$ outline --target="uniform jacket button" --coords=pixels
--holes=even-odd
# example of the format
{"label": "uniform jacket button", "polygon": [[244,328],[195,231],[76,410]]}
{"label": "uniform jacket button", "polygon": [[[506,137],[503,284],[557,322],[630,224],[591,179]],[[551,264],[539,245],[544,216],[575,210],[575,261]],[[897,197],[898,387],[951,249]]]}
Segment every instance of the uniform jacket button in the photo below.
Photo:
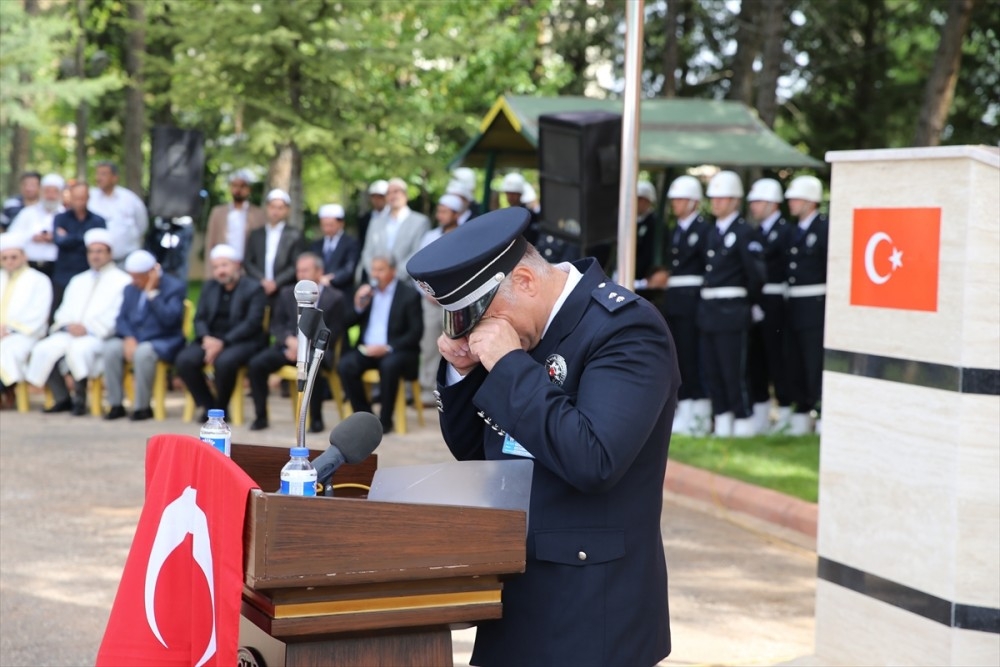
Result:
{"label": "uniform jacket button", "polygon": [[588,556],[587,557],[587,553],[583,551],[579,551],[577,555],[578,559],[581,561],[586,561]]}
{"label": "uniform jacket button", "polygon": [[790,262],[789,264],[789,268],[793,269],[797,268],[797,263],[795,262]]}

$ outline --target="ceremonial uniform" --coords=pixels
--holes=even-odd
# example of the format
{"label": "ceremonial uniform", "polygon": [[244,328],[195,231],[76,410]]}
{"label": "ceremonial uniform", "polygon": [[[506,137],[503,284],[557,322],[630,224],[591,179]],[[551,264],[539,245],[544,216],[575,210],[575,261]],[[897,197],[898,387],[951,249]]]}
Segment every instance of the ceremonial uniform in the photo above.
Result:
{"label": "ceremonial uniform", "polygon": [[678,396],[679,400],[699,400],[705,397],[700,359],[699,333],[697,319],[701,288],[704,282],[705,265],[704,249],[711,227],[700,214],[695,213],[678,223],[668,240],[666,253],[669,275],[665,297],[661,308],[675,342],[680,370],[681,383]]}
{"label": "ceremonial uniform", "polygon": [[751,411],[746,389],[746,370],[745,366],[747,335],[751,320],[751,303],[758,298],[764,279],[761,244],[753,239],[753,229],[738,215],[732,214],[728,220],[718,221],[710,228],[704,248],[705,274],[698,314],[698,324],[701,332],[702,354],[707,384],[715,416],[731,412],[735,419],[749,419]]}
{"label": "ceremonial uniform", "polygon": [[52,289],[50,279],[39,271],[26,265],[12,274],[0,269],[0,331],[7,332],[0,340],[0,384],[9,387],[24,379],[28,356],[32,348],[45,334],[51,309]]}
{"label": "ceremonial uniform", "polygon": [[[502,596],[503,619],[478,623],[473,665],[653,665],[670,652],[666,569],[659,523],[662,504],[662,484],[679,381],[676,356],[669,330],[653,305],[609,280],[592,258],[551,269],[567,271],[566,284],[534,349],[506,352],[488,372],[482,364],[448,387],[454,370],[444,361],[439,372],[439,405],[442,433],[453,455],[459,460],[533,458],[534,465],[524,574],[506,579]],[[527,216],[517,221],[505,209],[479,217],[417,254],[408,268],[429,292],[437,280],[431,268],[464,247],[470,256],[479,243],[502,254],[490,266],[465,268],[499,284],[527,246],[519,231],[527,227]],[[472,330],[490,303],[480,288],[454,302],[444,288],[437,290],[446,312],[445,331],[452,339]],[[489,238],[491,225],[514,231]],[[517,250],[510,263],[503,259],[508,247]]]}
{"label": "ceremonial uniform", "polygon": [[821,397],[828,237],[828,219],[817,213],[810,220],[802,221],[792,231],[792,237],[787,256],[788,294],[787,309],[789,365],[793,400],[796,414],[807,413],[817,408]]}

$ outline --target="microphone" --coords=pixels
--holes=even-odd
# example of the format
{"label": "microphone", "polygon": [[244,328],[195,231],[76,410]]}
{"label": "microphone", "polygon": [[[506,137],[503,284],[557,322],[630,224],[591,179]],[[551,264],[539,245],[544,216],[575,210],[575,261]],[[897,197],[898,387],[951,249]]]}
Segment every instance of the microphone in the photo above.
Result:
{"label": "microphone", "polygon": [[383,434],[381,422],[373,413],[357,411],[338,424],[331,432],[329,437],[330,447],[311,462],[317,473],[317,481],[325,485],[340,466],[346,463],[356,464],[362,462],[375,450],[382,440]]}
{"label": "microphone", "polygon": [[298,319],[297,323],[298,329],[297,361],[296,365],[297,371],[297,384],[299,392],[303,390],[307,378],[310,338],[302,328],[302,316],[305,309],[315,309],[319,296],[319,289],[315,281],[301,280],[295,285],[294,294],[298,307]]}

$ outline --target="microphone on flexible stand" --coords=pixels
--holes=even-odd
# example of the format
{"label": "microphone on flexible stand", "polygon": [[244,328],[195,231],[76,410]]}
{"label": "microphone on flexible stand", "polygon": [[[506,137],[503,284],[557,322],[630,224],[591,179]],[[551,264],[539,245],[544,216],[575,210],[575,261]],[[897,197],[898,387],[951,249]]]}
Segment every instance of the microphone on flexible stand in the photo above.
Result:
{"label": "microphone on flexible stand", "polygon": [[[319,297],[319,287],[314,281],[302,280],[295,285],[294,294],[298,307],[298,318],[297,322],[298,334],[298,346],[296,367],[297,371],[297,389],[301,393],[304,389],[308,374],[309,349],[311,340],[315,334],[315,315],[319,312],[316,307]],[[303,328],[303,321],[305,315],[306,328]]]}
{"label": "microphone on flexible stand", "polygon": [[317,481],[325,486],[339,467],[345,463],[355,464],[364,461],[378,446],[382,440],[383,432],[381,422],[374,414],[367,412],[356,412],[339,423],[331,432],[329,437],[330,447],[311,462],[317,473]]}

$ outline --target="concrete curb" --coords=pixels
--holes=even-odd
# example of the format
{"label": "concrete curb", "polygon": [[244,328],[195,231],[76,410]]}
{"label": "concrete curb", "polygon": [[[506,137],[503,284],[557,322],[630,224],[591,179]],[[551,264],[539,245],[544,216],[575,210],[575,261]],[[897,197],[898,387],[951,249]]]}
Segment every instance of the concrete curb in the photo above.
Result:
{"label": "concrete curb", "polygon": [[814,504],[784,494],[710,472],[674,461],[669,461],[664,482],[664,490],[719,506],[801,533],[814,540],[817,535],[818,506]]}

